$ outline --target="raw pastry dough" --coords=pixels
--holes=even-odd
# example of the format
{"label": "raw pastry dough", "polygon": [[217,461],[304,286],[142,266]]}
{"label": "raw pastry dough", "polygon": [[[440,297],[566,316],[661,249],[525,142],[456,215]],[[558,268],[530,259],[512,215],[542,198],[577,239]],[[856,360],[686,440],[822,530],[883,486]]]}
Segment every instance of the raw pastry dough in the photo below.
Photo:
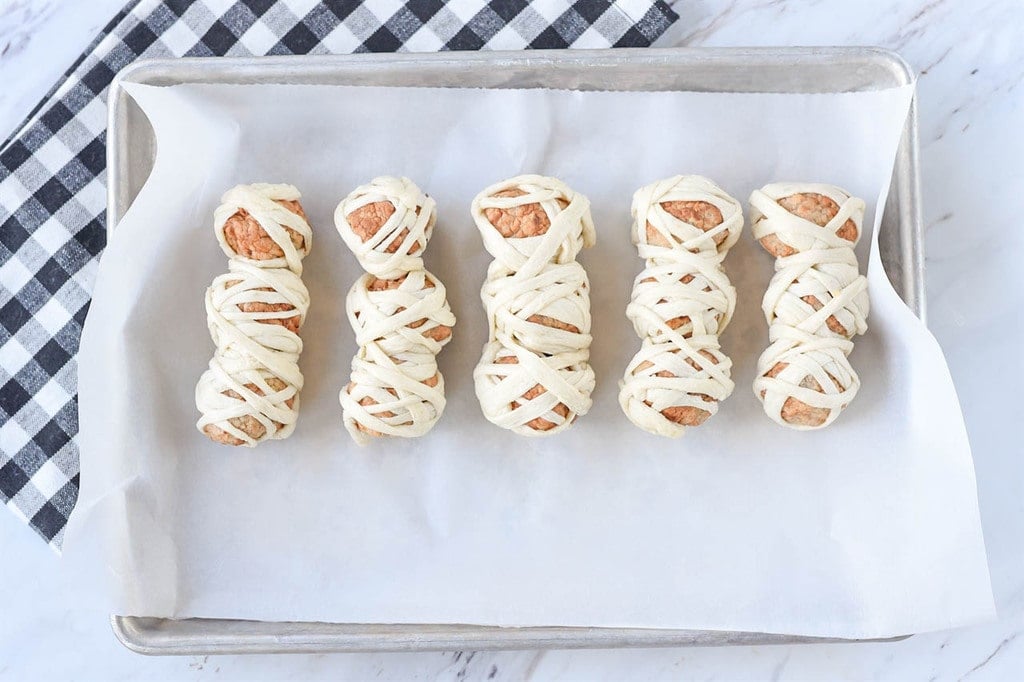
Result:
{"label": "raw pastry dough", "polygon": [[226,192],[215,212],[215,233],[222,248],[229,257],[229,272],[217,277],[205,293],[209,331],[217,349],[196,387],[196,403],[201,415],[196,427],[215,442],[252,447],[265,440],[286,438],[294,430],[303,378],[297,363],[303,345],[298,333],[309,308],[309,294],[300,277],[302,259],[309,251],[312,234],[298,201],[300,193],[290,185],[255,184],[238,186]]}
{"label": "raw pastry dough", "polygon": [[347,296],[347,313],[360,348],[353,359],[351,381],[340,393],[344,424],[354,440],[361,445],[378,436],[420,437],[435,425],[445,408],[444,383],[435,357],[450,340],[455,319],[446,300],[446,290],[441,281],[424,269],[422,255],[436,222],[435,202],[407,178],[379,177],[355,190],[339,204],[335,213],[336,227],[367,273],[354,284]]}
{"label": "raw pastry dough", "polygon": [[771,344],[758,359],[758,374],[753,387],[769,417],[780,424],[802,431],[830,425],[855,396],[861,382],[848,361],[854,335],[865,333],[869,306],[866,277],[859,274],[854,247],[860,238],[865,202],[834,186],[821,184],[777,183],[755,190],[750,198],[752,231],[765,249],[777,257],[774,274],[764,297],[762,308],[768,323]]}
{"label": "raw pastry dough", "polygon": [[489,327],[489,338],[474,374],[476,392],[486,419],[497,425],[525,436],[551,435],[569,427],[577,417],[589,411],[595,379],[589,360],[591,321],[588,278],[584,269],[575,259],[582,248],[594,245],[595,231],[587,198],[554,178],[526,174],[492,185],[475,197],[471,211],[488,252],[494,257],[481,292]]}
{"label": "raw pastry dough", "polygon": [[626,312],[643,344],[626,369],[619,394],[620,407],[635,425],[654,434],[675,438],[683,435],[687,427],[698,426],[718,411],[718,402],[731,395],[734,385],[730,378],[731,360],[721,352],[718,338],[731,319],[736,303],[736,292],[721,267],[722,260],[739,237],[743,223],[741,205],[710,180],[692,175],[667,178],[639,189],[632,200],[633,240],[647,265],[634,281],[632,298]]}

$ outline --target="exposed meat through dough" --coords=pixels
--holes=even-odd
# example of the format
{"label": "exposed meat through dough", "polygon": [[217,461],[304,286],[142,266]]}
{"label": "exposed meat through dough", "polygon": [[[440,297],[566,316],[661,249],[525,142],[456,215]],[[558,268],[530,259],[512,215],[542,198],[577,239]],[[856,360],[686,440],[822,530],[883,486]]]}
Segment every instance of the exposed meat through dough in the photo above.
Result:
{"label": "exposed meat through dough", "polygon": [[[781,415],[784,421],[791,424],[814,427],[823,425],[831,413],[828,408],[819,408],[811,406],[793,397],[788,397],[783,405]],[[805,376],[800,383],[799,387],[811,389],[823,394],[823,388],[813,376]],[[773,378],[777,377],[789,364],[781,362],[773,366],[764,376]],[[829,373],[828,375],[838,390],[843,391],[841,383]],[[760,396],[764,397],[766,391],[762,391]]]}
{"label": "exposed meat through dough", "polygon": [[[375,291],[393,290],[398,288],[407,280],[407,274],[394,279],[383,279],[371,276],[366,287],[370,291]],[[444,325],[436,325],[424,332],[424,335],[438,342],[442,342],[450,338],[452,333],[452,327]],[[428,321],[425,317],[407,325],[415,329],[424,325]],[[424,290],[432,289],[436,287],[430,279],[425,279]],[[400,306],[395,312],[401,312],[406,309]]]}
{"label": "exposed meat through dough", "polygon": [[[384,437],[383,433],[374,430],[356,421],[355,426],[357,430],[374,437]],[[435,375],[421,382],[424,384],[431,387],[436,387],[440,379],[440,374],[435,374]],[[365,407],[378,404],[376,400],[368,396],[365,396],[358,401],[360,405]],[[389,410],[385,410],[375,414],[379,419],[394,418],[395,413]],[[346,388],[346,390],[350,395],[356,384],[350,382]],[[393,396],[397,397],[397,391],[391,387],[384,389]],[[402,425],[408,425],[412,422],[407,422]]]}
{"label": "exposed meat through dough", "polygon": [[[839,206],[832,198],[816,193],[798,193],[778,199],[778,204],[790,212],[823,228],[839,211]],[[764,249],[777,258],[789,256],[796,253],[795,249],[781,241],[776,234],[769,234],[759,240]],[[859,236],[858,229],[853,220],[849,219],[836,232],[837,236],[853,243],[857,242]]]}
{"label": "exposed meat through dough", "polygon": [[[669,420],[684,426],[698,426],[708,419],[711,415],[709,411],[686,405],[677,405],[665,408],[660,412]],[[632,374],[639,375],[654,365],[649,361],[644,361],[638,365]],[[718,364],[718,360],[709,351],[701,349],[698,353],[713,365]],[[676,378],[674,374],[666,370],[656,371],[655,376],[666,378]],[[705,394],[693,394],[705,402],[711,403],[716,402],[714,398]],[[699,372],[703,368],[691,358],[687,358],[685,362]],[[651,406],[651,401],[644,401],[647,406]]]}
{"label": "exposed meat through dough", "polygon": [[[670,215],[703,231],[707,232],[719,226],[724,221],[720,209],[713,204],[703,201],[667,201],[660,204]],[[658,246],[669,247],[673,245],[648,221],[646,227],[646,234],[648,243]],[[716,245],[721,244],[728,236],[726,232],[721,232],[713,237]]]}
{"label": "exposed meat through dough", "polygon": [[[253,416],[244,415],[229,419],[231,425],[247,434],[252,438],[258,440],[265,435],[266,429],[262,423]],[[214,424],[208,424],[203,429],[204,433],[210,438],[218,443],[235,446],[242,445],[244,441],[235,437]],[[284,390],[288,384],[275,377],[267,378],[267,384],[276,391]],[[263,396],[264,392],[254,384],[248,382],[245,387],[257,395]],[[222,394],[237,400],[243,400],[242,396],[233,390],[223,392]],[[290,408],[294,406],[295,396],[284,402]],[[281,428],[282,424],[274,422],[277,427]]]}
{"label": "exposed meat through dough", "polygon": [[[246,210],[241,209],[225,221],[223,233],[225,241],[232,250],[240,256],[255,260],[268,260],[283,257],[284,253],[281,248]],[[306,220],[304,211],[300,203],[292,200],[277,200],[277,203]],[[290,228],[285,227],[286,232],[295,248],[301,251],[305,245],[303,236]]]}
{"label": "exposed meat through dough", "polygon": [[[374,237],[380,229],[395,212],[395,206],[389,201],[380,201],[368,204],[353,211],[346,216],[355,234],[364,242],[368,241]],[[410,233],[408,228],[403,228],[387,246],[385,252],[391,254],[396,253]],[[420,244],[416,241],[409,250],[409,254],[414,255],[421,250]]]}
{"label": "exposed meat through dough", "polygon": [[[242,303],[237,306],[242,312],[251,313],[283,312],[295,310],[294,306],[288,303],[266,303],[258,301]],[[261,323],[280,325],[288,329],[294,333],[298,333],[302,316],[296,315],[288,318],[269,318],[257,320]],[[239,284],[242,280],[235,280],[225,283],[228,288]],[[253,290],[269,292],[274,290],[269,287],[261,287]]]}
{"label": "exposed meat through dough", "polygon": [[[538,431],[547,431],[558,425],[540,417],[536,417],[525,424],[531,428]],[[522,396],[524,400],[529,401],[547,392],[541,384],[536,384]],[[553,411],[563,417],[567,417],[569,413],[569,408],[563,403],[559,402],[553,409]],[[504,356],[496,359],[496,364],[518,364],[518,359],[514,356]],[[511,409],[516,409],[520,406],[519,402],[513,401],[510,405]]]}

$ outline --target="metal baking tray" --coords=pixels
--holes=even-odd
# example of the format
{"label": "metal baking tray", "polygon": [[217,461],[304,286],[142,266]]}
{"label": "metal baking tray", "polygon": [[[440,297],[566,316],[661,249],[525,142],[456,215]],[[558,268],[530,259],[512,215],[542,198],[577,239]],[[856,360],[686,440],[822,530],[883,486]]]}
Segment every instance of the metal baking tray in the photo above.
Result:
{"label": "metal baking tray", "polygon": [[[550,88],[592,90],[680,90],[718,92],[858,92],[913,83],[915,74],[897,54],[879,48],[859,48],[693,48],[507,52],[457,52],[433,54],[374,54],[334,56],[144,60],[125,67],[114,80],[108,94],[108,235],[112,233],[151,172],[156,150],[152,127],[122,86],[126,83],[165,85],[184,83],[266,84],[270,83],[505,88]],[[588,627],[541,627],[507,628],[471,625],[288,623],[209,619],[170,619],[112,616],[114,633],[127,648],[143,654],[221,654],[238,653],[633,647],[777,644],[848,640],[744,632]],[[880,234],[881,259],[896,290],[917,316],[924,318],[923,240],[919,188],[916,103],[912,103],[898,151]]]}

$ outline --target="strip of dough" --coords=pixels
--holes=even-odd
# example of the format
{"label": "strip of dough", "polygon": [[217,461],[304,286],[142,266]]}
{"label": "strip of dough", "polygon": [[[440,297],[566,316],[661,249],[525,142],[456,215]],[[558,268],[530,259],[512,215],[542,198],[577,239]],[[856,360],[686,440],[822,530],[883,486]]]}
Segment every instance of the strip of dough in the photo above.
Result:
{"label": "strip of dough", "polygon": [[530,436],[551,435],[567,428],[590,409],[595,377],[589,362],[591,320],[588,277],[576,258],[582,248],[594,245],[596,235],[587,199],[555,178],[524,174],[492,185],[476,196],[470,209],[488,252],[494,257],[481,292],[489,327],[489,340],[474,374],[476,392],[486,419],[517,434]]}
{"label": "strip of dough", "polygon": [[352,362],[351,381],[339,394],[345,424],[354,441],[361,445],[379,436],[416,437],[426,434],[439,419],[445,407],[444,382],[435,357],[450,340],[455,320],[446,299],[446,290],[441,281],[424,269],[422,255],[436,222],[435,202],[407,178],[379,177],[353,191],[338,206],[334,216],[337,229],[366,271],[347,294],[347,316],[355,332],[359,349]]}
{"label": "strip of dough", "polygon": [[621,408],[635,425],[654,434],[675,438],[683,435],[688,427],[698,426],[718,411],[718,402],[727,398],[735,387],[730,377],[731,360],[720,351],[719,336],[730,321],[736,305],[736,293],[720,264],[739,236],[743,225],[741,205],[711,181],[698,175],[670,177],[638,189],[633,198],[633,240],[647,266],[635,279],[631,301],[626,312],[643,344],[625,370],[619,397]]}
{"label": "strip of dough", "polygon": [[284,439],[294,431],[303,379],[297,363],[303,345],[298,333],[309,308],[309,294],[300,277],[302,259],[310,249],[312,233],[301,207],[297,189],[289,185],[254,184],[237,186],[226,193],[215,212],[214,229],[219,243],[229,258],[229,271],[217,277],[205,294],[209,330],[217,350],[196,386],[196,404],[201,414],[196,427],[215,442],[252,447],[266,439]]}
{"label": "strip of dough", "polygon": [[769,326],[770,345],[759,358],[754,390],[769,417],[781,425],[800,430],[819,429],[833,422],[855,396],[861,384],[847,357],[853,348],[852,337],[865,332],[869,306],[866,277],[859,274],[854,248],[860,237],[865,204],[841,188],[824,184],[776,183],[754,191],[750,198],[752,231],[763,247],[777,258],[774,275],[764,296],[762,308]]}

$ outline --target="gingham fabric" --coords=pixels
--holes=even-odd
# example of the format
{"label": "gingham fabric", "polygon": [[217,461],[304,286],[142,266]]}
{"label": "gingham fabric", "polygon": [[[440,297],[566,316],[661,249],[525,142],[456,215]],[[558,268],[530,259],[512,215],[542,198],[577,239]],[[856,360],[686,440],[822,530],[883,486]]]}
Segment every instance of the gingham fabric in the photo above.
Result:
{"label": "gingham fabric", "polygon": [[77,498],[79,480],[76,354],[98,260],[105,243],[105,91],[116,72],[139,57],[310,54],[364,52],[634,46],[648,46],[678,17],[665,3],[630,0],[615,3],[596,1],[461,0],[447,4],[437,0],[383,0],[370,2],[293,0],[185,1],[140,0],[122,11],[0,150],[0,482],[0,497],[11,511],[33,527],[54,549],[59,549],[66,522]]}

